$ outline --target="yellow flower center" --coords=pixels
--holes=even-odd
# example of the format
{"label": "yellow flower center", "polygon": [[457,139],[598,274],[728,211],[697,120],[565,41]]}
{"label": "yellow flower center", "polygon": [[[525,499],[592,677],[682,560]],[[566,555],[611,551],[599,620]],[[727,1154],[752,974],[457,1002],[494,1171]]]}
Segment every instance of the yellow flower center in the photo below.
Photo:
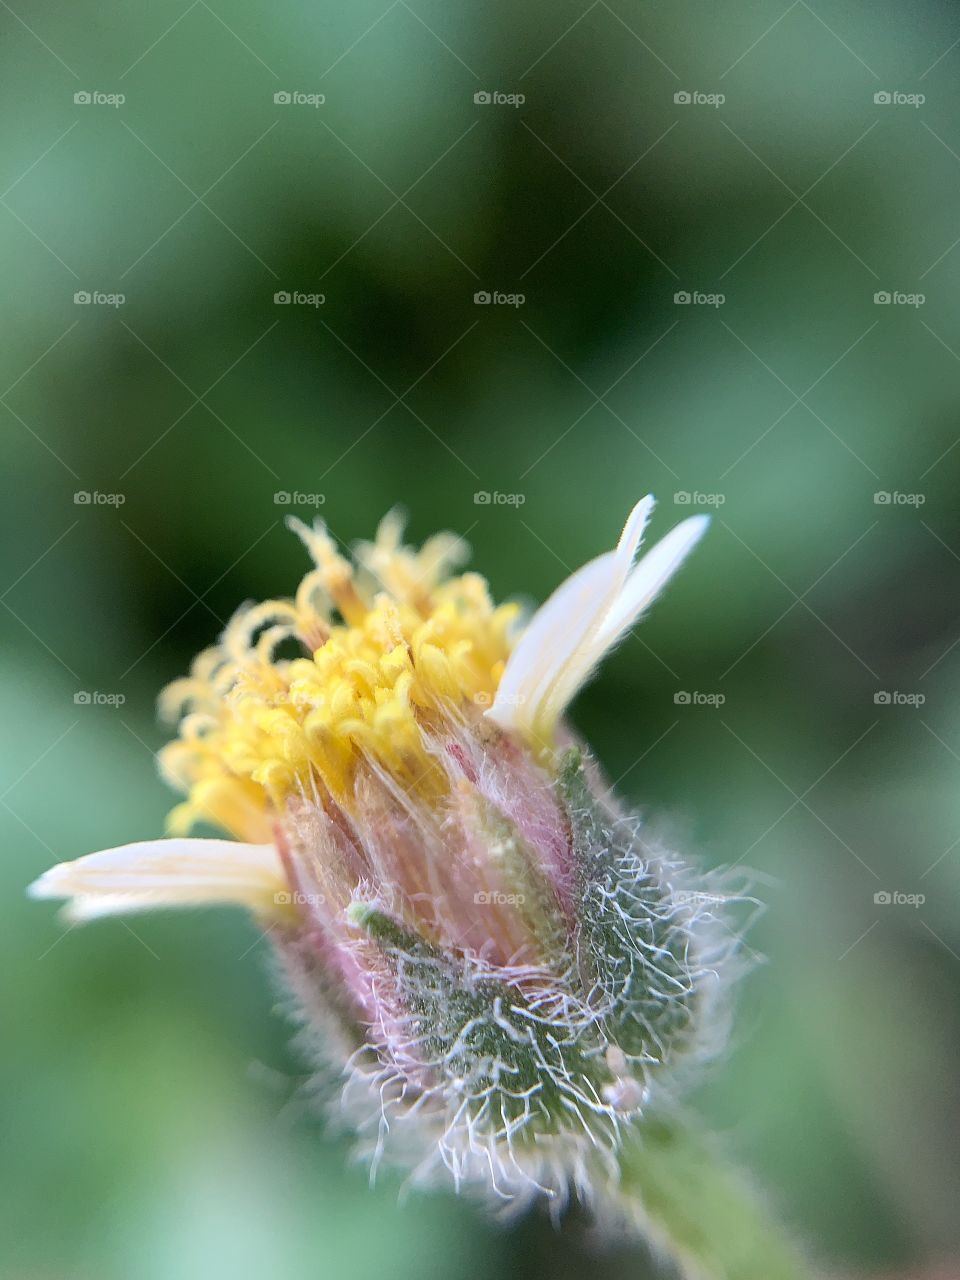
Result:
{"label": "yellow flower center", "polygon": [[[164,773],[188,798],[170,814],[170,830],[181,834],[200,821],[216,824],[243,840],[271,840],[273,818],[293,795],[323,799],[325,793],[349,811],[357,772],[363,765],[388,773],[403,789],[435,792],[446,784],[430,745],[437,733],[491,705],[512,643],[516,605],[493,606],[484,578],[472,573],[450,576],[450,569],[462,558],[463,544],[452,535],[436,535],[417,552],[402,545],[397,516],[383,520],[374,543],[359,546],[355,564],[340,556],[326,531],[291,520],[317,566],[304,579],[294,599],[244,607],[232,620],[218,645],[197,657],[189,677],[170,684],[161,697],[161,710],[180,721],[179,737],[159,754]],[[293,639],[309,656],[278,658],[278,647]]]}

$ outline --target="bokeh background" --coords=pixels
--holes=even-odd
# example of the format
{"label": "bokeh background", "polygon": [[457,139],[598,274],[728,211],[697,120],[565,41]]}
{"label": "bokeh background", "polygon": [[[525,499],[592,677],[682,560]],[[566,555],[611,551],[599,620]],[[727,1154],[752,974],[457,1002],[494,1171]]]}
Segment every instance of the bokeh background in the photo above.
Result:
{"label": "bokeh background", "polygon": [[[645,1260],[627,1249],[595,1257],[576,1227],[559,1239],[536,1219],[505,1233],[450,1197],[399,1199],[389,1178],[373,1190],[299,1100],[302,1074],[254,926],[234,914],[139,918],[69,931],[23,887],[53,861],[160,832],[171,799],[155,776],[155,696],[245,599],[292,591],[306,564],[282,518],[320,512],[344,541],[365,536],[393,503],[406,505],[415,540],[443,526],[463,533],[497,594],[541,599],[571,568],[612,543],[633,500],[652,489],[661,533],[694,508],[715,512],[711,534],[666,597],[578,702],[574,715],[622,792],[702,862],[750,866],[768,910],[750,937],[759,962],[744,986],[734,1050],[694,1099],[796,1234],[833,1274],[900,1274],[960,1255],[957,1053],[960,1042],[960,720],[960,526],[956,498],[960,459],[960,21],[949,3],[816,0],[560,0],[476,5],[457,0],[160,0],[108,6],[85,0],[0,0],[0,421],[3,431],[0,788],[3,863],[0,1221],[5,1277],[50,1278],[645,1276]],[[922,905],[875,901],[875,894],[924,895]]]}

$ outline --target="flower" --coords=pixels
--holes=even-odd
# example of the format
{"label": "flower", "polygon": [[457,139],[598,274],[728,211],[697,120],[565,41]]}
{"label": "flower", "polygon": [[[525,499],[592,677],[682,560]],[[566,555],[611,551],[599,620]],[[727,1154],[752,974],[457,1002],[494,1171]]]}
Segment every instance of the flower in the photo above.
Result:
{"label": "flower", "polygon": [[[583,565],[522,627],[515,605],[493,605],[484,579],[460,569],[462,540],[441,533],[415,551],[403,545],[396,513],[348,561],[323,526],[289,520],[315,563],[292,599],[243,606],[215,645],[161,695],[161,711],[179,724],[178,737],[160,753],[161,770],[186,798],[170,815],[170,838],[125,845],[55,866],[30,887],[34,897],[65,898],[73,920],[155,908],[231,903],[246,907],[269,933],[297,1007],[307,1050],[340,1086],[339,1106],[371,1160],[397,1160],[420,1182],[442,1177],[508,1205],[589,1196],[604,1179],[614,1182],[624,1129],[671,1096],[686,1064],[702,1059],[717,1043],[717,968],[729,948],[713,920],[723,895],[690,885],[683,868],[650,841],[638,819],[619,810],[563,715],[601,660],[651,604],[706,530],[707,517],[688,518],[638,560],[654,501],[646,496],[631,511],[616,547]],[[220,827],[233,839],[204,839],[187,834],[201,821]]]}

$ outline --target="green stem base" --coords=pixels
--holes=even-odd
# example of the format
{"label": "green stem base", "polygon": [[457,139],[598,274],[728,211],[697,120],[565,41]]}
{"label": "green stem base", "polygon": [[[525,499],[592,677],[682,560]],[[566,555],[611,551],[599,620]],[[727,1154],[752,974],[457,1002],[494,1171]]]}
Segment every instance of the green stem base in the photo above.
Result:
{"label": "green stem base", "polygon": [[791,1241],[782,1234],[746,1180],[717,1153],[711,1140],[702,1138],[681,1121],[647,1119],[637,1128],[635,1141],[626,1146],[621,1157],[621,1181],[617,1197],[620,1211],[675,1263],[688,1280],[811,1280],[813,1273]]}

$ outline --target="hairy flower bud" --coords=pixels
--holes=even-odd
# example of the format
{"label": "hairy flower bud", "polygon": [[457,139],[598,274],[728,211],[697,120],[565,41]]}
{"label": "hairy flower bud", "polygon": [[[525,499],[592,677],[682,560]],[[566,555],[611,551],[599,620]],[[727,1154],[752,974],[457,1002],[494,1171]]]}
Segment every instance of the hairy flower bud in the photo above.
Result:
{"label": "hairy flower bud", "polygon": [[[408,1165],[420,1182],[448,1172],[456,1186],[479,1190],[516,1207],[542,1195],[560,1207],[572,1191],[585,1200],[606,1180],[614,1182],[624,1125],[673,1094],[687,1067],[715,1049],[723,1020],[718,1002],[718,967],[730,951],[731,935],[715,924],[721,894],[686,890],[683,870],[646,846],[639,821],[622,816],[592,790],[580,751],[573,747],[546,764],[518,760],[514,744],[481,723],[446,748],[450,803],[428,820],[409,811],[404,819],[415,825],[424,866],[438,865],[435,888],[423,898],[418,886],[360,876],[331,912],[325,896],[303,890],[304,914],[274,935],[294,990],[307,996],[309,1044],[344,1081],[343,1106],[369,1157]],[[299,868],[330,857],[334,850],[312,821],[293,861]],[[347,1063],[329,1047],[342,1041],[345,1014],[356,1048]],[[352,832],[361,847],[384,838],[381,823]],[[539,819],[526,833],[512,816],[528,803]],[[339,979],[317,971],[340,956]],[[324,1010],[322,991],[337,993],[333,1007]]]}
{"label": "hairy flower bud", "polygon": [[[67,897],[72,917],[220,901],[244,904],[268,928],[312,1053],[336,1086],[333,1111],[348,1120],[367,1156],[407,1167],[416,1183],[443,1179],[514,1208],[542,1197],[558,1208],[572,1193],[585,1200],[616,1184],[625,1132],[673,1096],[688,1067],[714,1051],[723,1034],[719,978],[733,935],[716,919],[725,894],[696,885],[674,859],[649,841],[640,820],[622,813],[562,718],[567,705],[604,655],[645,610],[705,530],[703,516],[685,521],[637,563],[635,558],[653,502],[638,502],[615,549],[584,565],[521,629],[513,606],[494,607],[481,577],[453,573],[463,548],[458,539],[440,534],[416,553],[402,545],[396,517],[386,518],[373,544],[360,544],[354,563],[341,556],[325,529],[292,522],[315,561],[294,599],[244,607],[187,678],[166,689],[161,708],[180,723],[178,737],[160,755],[164,773],[187,797],[171,816],[171,839],[121,847],[55,867],[32,887],[37,896]],[[185,834],[198,821],[215,822],[235,841],[193,839]],[[278,656],[289,641],[299,642],[300,657]]]}

